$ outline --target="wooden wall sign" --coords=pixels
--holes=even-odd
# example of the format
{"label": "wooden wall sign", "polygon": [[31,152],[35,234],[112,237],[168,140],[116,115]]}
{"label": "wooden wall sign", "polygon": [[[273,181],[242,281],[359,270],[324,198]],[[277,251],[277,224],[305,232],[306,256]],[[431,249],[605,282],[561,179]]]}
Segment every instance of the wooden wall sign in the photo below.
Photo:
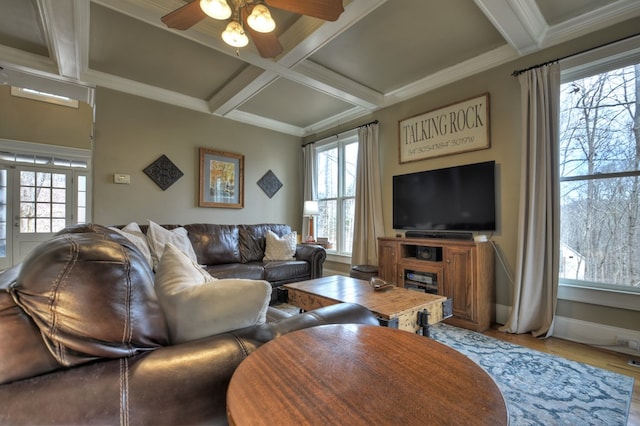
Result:
{"label": "wooden wall sign", "polygon": [[399,121],[398,127],[399,135],[399,162],[403,163],[475,150],[490,148],[489,105],[489,93],[466,100]]}

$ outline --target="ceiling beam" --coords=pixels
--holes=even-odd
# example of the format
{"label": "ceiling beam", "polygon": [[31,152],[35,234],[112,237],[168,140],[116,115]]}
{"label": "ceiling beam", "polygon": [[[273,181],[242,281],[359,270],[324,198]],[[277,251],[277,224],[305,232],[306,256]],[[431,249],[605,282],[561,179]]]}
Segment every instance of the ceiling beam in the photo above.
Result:
{"label": "ceiling beam", "polygon": [[510,45],[522,56],[533,52],[539,50],[541,42],[548,27],[546,22],[535,2],[528,0],[474,0],[475,3]]}
{"label": "ceiling beam", "polygon": [[73,79],[79,79],[88,66],[89,34],[89,2],[82,0],[37,0],[37,5],[42,21],[43,26],[49,46],[50,54],[58,68],[59,75]]}
{"label": "ceiling beam", "polygon": [[348,5],[338,21],[328,22],[304,16],[300,17],[280,38],[286,52],[274,61],[255,63],[256,66],[264,68],[266,72],[247,83],[245,72],[227,84],[231,87],[243,87],[238,91],[223,89],[209,100],[213,112],[224,116],[250,99],[280,77],[285,78],[333,97],[367,109],[376,109],[384,100],[381,94],[338,74],[309,62],[306,58],[388,0],[354,0]]}

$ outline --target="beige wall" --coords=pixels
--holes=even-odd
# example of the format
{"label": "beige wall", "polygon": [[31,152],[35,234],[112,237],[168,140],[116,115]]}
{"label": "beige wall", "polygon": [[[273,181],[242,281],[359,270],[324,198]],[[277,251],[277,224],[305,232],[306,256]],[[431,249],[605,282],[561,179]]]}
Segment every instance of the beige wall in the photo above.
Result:
{"label": "beige wall", "polygon": [[[188,223],[192,222],[237,223],[273,222],[288,223],[299,232],[301,211],[301,164],[300,139],[275,132],[105,89],[96,89],[96,126],[94,148],[94,222],[109,224],[122,224],[133,220],[142,222],[149,219],[162,223]],[[393,175],[489,160],[497,162],[497,196],[498,228],[492,238],[504,263],[496,259],[497,283],[497,304],[505,306],[511,305],[513,285],[508,274],[513,274],[516,256],[520,169],[520,89],[517,79],[511,76],[512,71],[583,50],[636,33],[640,25],[639,18],[547,50],[416,97],[411,100],[376,112],[353,125],[376,119],[380,121],[380,144],[385,230],[386,235],[395,235],[391,223],[391,179]],[[398,161],[397,121],[402,119],[483,93],[490,93],[491,135],[490,149],[403,164]],[[90,114],[84,109],[75,112],[27,100],[7,99],[8,87],[0,87],[0,138],[59,144],[85,148],[89,146]],[[241,210],[197,207],[199,146],[245,154],[245,208]],[[567,317],[640,331],[640,313],[560,300],[557,313]],[[163,192],[141,171],[162,154],[166,155],[185,173],[181,179]],[[255,184],[270,168],[285,185],[271,200]],[[113,173],[131,174],[131,185],[113,184]],[[304,138],[306,142],[320,139],[336,130]],[[341,129],[351,127],[342,123]]]}
{"label": "beige wall", "polygon": [[[106,89],[98,89],[96,95],[96,134],[94,146],[94,222],[108,224],[122,224],[132,221],[143,222],[148,219],[161,223],[190,223],[201,222],[230,224],[272,222],[289,224],[299,232],[301,221],[301,151],[299,138],[189,110]],[[199,151],[202,147],[245,155],[244,209],[235,209],[198,207]],[[162,155],[166,155],[185,175],[163,192],[142,170]],[[270,168],[284,185],[270,200],[258,186],[257,182]],[[131,185],[113,184],[113,173],[122,173],[131,175]]]}
{"label": "beige wall", "polygon": [[78,108],[73,108],[11,96],[11,87],[7,85],[0,85],[0,138],[11,140],[66,146],[75,148],[90,149],[91,145],[92,109],[88,104],[80,103]]}
{"label": "beige wall", "polygon": [[[491,160],[495,160],[497,167],[497,230],[491,237],[504,264],[496,258],[496,283],[497,305],[511,306],[513,284],[508,276],[513,275],[516,258],[521,148],[520,86],[517,78],[510,76],[513,71],[584,50],[637,33],[640,23],[640,19],[634,19],[624,24],[583,37],[577,41],[558,46],[473,76],[414,98],[410,100],[376,112],[361,122],[377,119],[380,123],[379,130],[383,208],[386,236],[392,236],[396,234],[392,228],[392,176],[418,171]],[[398,121],[428,111],[479,95],[485,93],[490,93],[491,148],[489,149],[402,164],[398,160]],[[609,308],[560,300],[558,306],[558,314],[571,318],[640,331],[640,312]],[[306,137],[305,142],[317,140],[332,132]]]}

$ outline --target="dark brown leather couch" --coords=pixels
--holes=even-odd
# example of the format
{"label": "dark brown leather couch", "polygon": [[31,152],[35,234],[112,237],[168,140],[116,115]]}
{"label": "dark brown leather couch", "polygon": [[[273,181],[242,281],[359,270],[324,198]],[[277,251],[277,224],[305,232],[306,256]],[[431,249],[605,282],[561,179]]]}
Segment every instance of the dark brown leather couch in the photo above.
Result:
{"label": "dark brown leather couch", "polygon": [[226,391],[233,372],[240,362],[263,343],[294,330],[330,323],[353,323],[378,324],[372,314],[358,305],[340,304],[293,316],[269,308],[266,323],[177,345],[170,345],[165,320],[153,288],[153,273],[137,248],[124,237],[104,227],[91,225],[72,229],[39,246],[23,263],[0,274],[0,424],[131,425],[226,424],[225,403]]}
{"label": "dark brown leather couch", "polygon": [[[321,277],[323,272],[323,265],[326,259],[326,251],[321,247],[316,245],[298,244],[296,249],[295,260],[287,261],[276,261],[264,262],[266,233],[269,229],[280,237],[292,232],[290,225],[278,224],[226,225],[200,223],[183,225],[160,225],[167,229],[173,229],[182,226],[186,229],[199,263],[213,276],[217,278],[233,278],[256,279],[269,281],[273,286],[272,301],[276,300],[277,295],[276,288],[286,283],[302,281]],[[144,225],[140,228],[145,232],[148,226]]]}

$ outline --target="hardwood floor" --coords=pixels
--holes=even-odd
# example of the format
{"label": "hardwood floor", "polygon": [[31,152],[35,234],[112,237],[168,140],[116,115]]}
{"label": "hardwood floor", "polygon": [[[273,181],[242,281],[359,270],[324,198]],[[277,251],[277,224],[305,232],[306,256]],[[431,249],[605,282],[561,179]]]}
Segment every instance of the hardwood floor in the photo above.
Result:
{"label": "hardwood floor", "polygon": [[552,354],[629,376],[634,377],[634,386],[630,411],[627,426],[640,426],[640,368],[628,365],[628,360],[633,359],[640,361],[640,356],[632,356],[593,347],[553,337],[546,339],[538,339],[528,334],[515,335],[501,332],[495,327],[483,333],[489,336],[500,339],[536,350]]}

